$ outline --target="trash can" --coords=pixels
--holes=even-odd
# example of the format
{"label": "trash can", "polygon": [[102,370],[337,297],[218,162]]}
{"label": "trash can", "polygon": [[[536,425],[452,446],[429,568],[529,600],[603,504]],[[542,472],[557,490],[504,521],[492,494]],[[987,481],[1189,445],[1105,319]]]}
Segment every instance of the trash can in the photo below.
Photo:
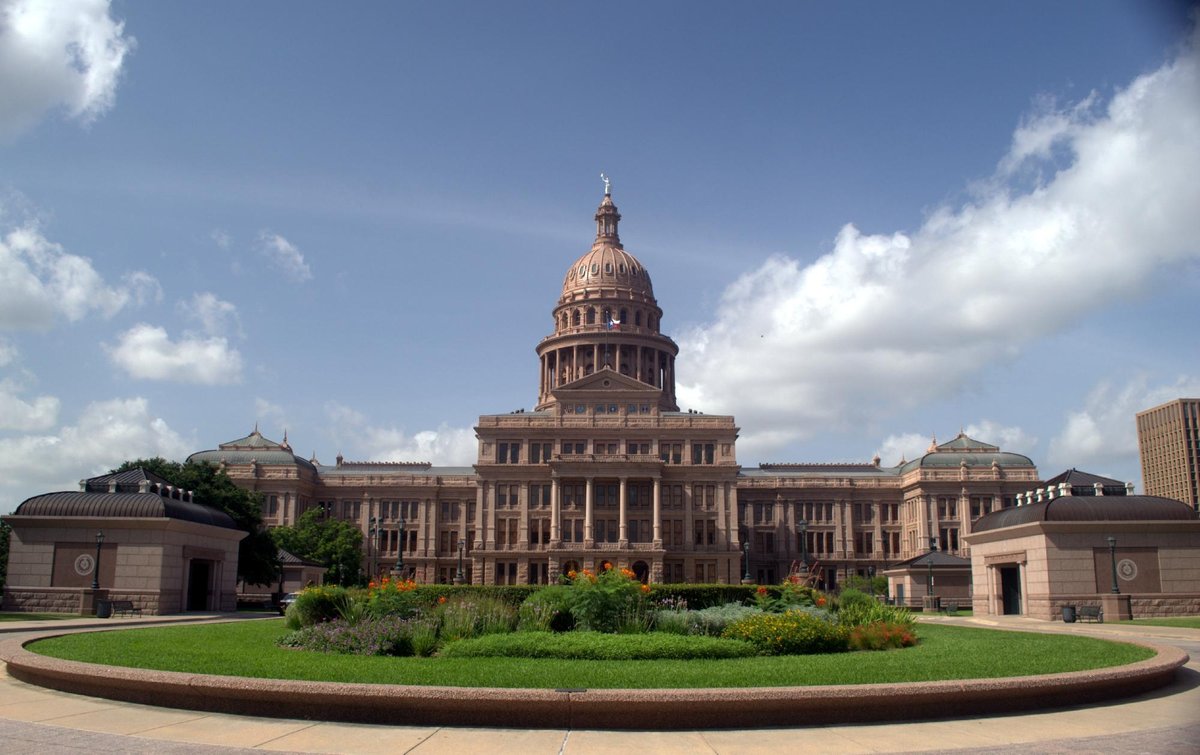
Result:
{"label": "trash can", "polygon": [[1076,606],[1072,605],[1064,605],[1062,608],[1062,618],[1065,623],[1076,623]]}
{"label": "trash can", "polygon": [[112,615],[112,605],[111,601],[102,599],[97,601],[96,606],[96,618],[110,618]]}

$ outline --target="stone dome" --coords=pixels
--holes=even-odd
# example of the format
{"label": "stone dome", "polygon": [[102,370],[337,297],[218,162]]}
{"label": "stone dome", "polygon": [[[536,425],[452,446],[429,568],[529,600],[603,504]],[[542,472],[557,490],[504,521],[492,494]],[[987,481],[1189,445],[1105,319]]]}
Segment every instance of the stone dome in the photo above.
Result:
{"label": "stone dome", "polygon": [[594,293],[599,289],[617,289],[653,300],[654,296],[651,280],[648,272],[639,260],[624,250],[618,235],[618,226],[620,215],[610,195],[606,194],[596,213],[597,234],[593,247],[571,265],[564,278],[562,300],[569,300],[586,290]]}

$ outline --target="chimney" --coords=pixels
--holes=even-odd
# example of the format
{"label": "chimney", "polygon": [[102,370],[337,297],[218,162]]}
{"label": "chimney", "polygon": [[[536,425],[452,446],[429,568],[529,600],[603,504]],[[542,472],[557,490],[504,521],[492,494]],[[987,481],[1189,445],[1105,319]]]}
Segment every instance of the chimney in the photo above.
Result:
{"label": "chimney", "polygon": [[1127,482],[1125,488],[1126,486],[1126,495],[1131,496],[1135,494],[1135,488],[1133,482]]}
{"label": "chimney", "polygon": [[1104,496],[1103,484],[1099,482],[1093,483],[1093,487],[1096,496]]}
{"label": "chimney", "polygon": [[1059,497],[1072,496],[1072,490],[1070,486],[1065,482],[1061,482],[1059,485]]}

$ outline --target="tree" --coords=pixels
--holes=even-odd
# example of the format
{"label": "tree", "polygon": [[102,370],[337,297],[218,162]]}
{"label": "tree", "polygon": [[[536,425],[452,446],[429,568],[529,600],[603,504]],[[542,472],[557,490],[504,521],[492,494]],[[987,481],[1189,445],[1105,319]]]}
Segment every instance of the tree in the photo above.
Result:
{"label": "tree", "polygon": [[277,545],[299,557],[319,563],[327,568],[326,582],[348,586],[361,582],[360,566],[362,559],[363,536],[361,530],[349,522],[339,519],[326,517],[321,509],[313,508],[303,513],[293,526],[282,526],[274,528],[271,533]]}
{"label": "tree", "polygon": [[248,534],[239,544],[238,579],[253,584],[272,584],[278,576],[279,566],[275,543],[263,526],[261,511],[261,494],[239,488],[222,469],[208,462],[194,462],[180,463],[157,457],[150,459],[139,459],[125,462],[113,473],[142,468],[174,485],[193,492],[195,502],[223,511],[231,517],[238,528]]}

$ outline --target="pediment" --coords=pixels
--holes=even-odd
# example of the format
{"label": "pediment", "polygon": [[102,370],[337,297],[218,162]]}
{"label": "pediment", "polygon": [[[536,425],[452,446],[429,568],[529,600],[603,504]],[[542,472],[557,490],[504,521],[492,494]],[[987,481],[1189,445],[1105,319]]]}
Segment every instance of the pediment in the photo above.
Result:
{"label": "pediment", "polygon": [[589,395],[619,393],[630,398],[637,397],[647,399],[655,398],[661,394],[660,389],[648,385],[630,377],[621,374],[609,368],[604,368],[599,371],[562,385],[552,390],[552,394],[558,398],[577,397],[587,394]]}

